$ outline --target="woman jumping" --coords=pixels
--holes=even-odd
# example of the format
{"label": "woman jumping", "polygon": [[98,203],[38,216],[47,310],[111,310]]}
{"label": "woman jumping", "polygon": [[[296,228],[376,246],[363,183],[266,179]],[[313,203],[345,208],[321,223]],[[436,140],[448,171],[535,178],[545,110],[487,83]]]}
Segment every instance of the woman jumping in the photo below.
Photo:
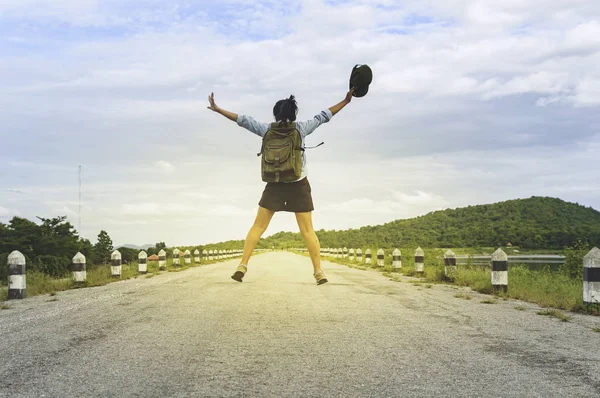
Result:
{"label": "woman jumping", "polygon": [[[258,122],[249,116],[236,114],[218,107],[214,100],[214,92],[209,97],[209,109],[224,116],[257,135],[264,138],[268,131],[291,131],[296,130],[299,134],[301,142],[300,148],[295,148],[301,151],[301,170],[297,170],[300,177],[289,182],[267,182],[260,201],[256,218],[245,239],[243,257],[232,278],[240,283],[247,272],[247,265],[252,253],[260,238],[267,228],[275,212],[281,211],[294,212],[301,233],[306,243],[314,269],[314,277],[318,285],[328,282],[321,267],[320,258],[320,244],[317,236],[313,229],[312,218],[313,204],[310,185],[307,178],[306,159],[304,148],[305,137],[310,134],[323,123],[328,123],[333,116],[350,103],[355,89],[352,88],[341,102],[319,113],[310,120],[295,123],[298,107],[293,95],[286,99],[277,101],[273,109],[273,113],[276,123],[272,124]],[[270,178],[280,181],[280,173],[275,171]],[[278,153],[272,162],[279,163]],[[281,180],[285,181],[287,176],[283,171]],[[265,179],[265,170],[263,170],[263,179]]]}

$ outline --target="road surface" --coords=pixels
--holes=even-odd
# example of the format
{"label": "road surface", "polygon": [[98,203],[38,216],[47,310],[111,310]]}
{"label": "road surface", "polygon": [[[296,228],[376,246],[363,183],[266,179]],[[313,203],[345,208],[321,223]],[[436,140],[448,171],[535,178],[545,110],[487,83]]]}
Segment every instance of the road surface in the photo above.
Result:
{"label": "road surface", "polygon": [[[592,329],[600,324],[600,318],[575,314],[569,323],[536,314],[537,306],[510,300],[487,305],[480,302],[486,296],[474,293],[472,301],[453,297],[458,291],[447,285],[415,286],[407,276],[397,283],[373,270],[362,271],[324,261],[330,283],[318,287],[313,280],[309,258],[283,251],[254,256],[243,284],[229,279],[238,260],[119,282],[100,287],[59,292],[54,302],[49,295],[8,302],[9,309],[0,311],[0,396],[21,397],[297,397],[600,397],[600,334]],[[515,305],[525,305],[525,311],[516,311]]]}

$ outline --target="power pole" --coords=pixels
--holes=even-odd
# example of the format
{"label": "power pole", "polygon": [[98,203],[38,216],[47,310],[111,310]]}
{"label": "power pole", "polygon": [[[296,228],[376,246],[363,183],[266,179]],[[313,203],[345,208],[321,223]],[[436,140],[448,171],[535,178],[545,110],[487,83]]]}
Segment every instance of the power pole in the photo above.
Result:
{"label": "power pole", "polygon": [[78,169],[79,189],[79,236],[81,237],[82,234],[81,229],[81,168],[82,168],[80,164]]}

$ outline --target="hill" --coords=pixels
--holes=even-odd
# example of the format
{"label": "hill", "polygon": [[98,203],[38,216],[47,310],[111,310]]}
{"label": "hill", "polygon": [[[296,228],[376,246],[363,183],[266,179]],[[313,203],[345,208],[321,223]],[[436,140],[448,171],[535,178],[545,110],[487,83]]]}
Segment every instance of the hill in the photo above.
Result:
{"label": "hill", "polygon": [[[516,246],[532,249],[541,248],[552,248],[561,249],[565,246],[570,246],[578,239],[586,241],[592,245],[600,245],[600,212],[592,208],[549,197],[532,197],[527,199],[517,199],[491,204],[473,206],[432,212],[426,215],[410,219],[396,220],[379,226],[367,226],[356,229],[333,231],[320,230],[316,232],[323,247],[363,247],[367,246],[402,247],[419,245],[425,247],[497,247],[504,246],[509,242]],[[260,240],[259,247],[305,247],[304,241],[299,233],[281,232]]]}

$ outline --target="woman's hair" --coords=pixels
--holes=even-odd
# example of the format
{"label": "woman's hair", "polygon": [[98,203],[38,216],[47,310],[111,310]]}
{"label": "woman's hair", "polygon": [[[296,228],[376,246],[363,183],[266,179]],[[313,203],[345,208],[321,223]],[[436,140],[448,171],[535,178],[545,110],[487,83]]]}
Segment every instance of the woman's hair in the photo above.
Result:
{"label": "woman's hair", "polygon": [[289,98],[277,101],[273,109],[273,113],[275,120],[283,124],[287,124],[296,120],[296,116],[298,111],[298,107],[294,95],[291,95]]}

